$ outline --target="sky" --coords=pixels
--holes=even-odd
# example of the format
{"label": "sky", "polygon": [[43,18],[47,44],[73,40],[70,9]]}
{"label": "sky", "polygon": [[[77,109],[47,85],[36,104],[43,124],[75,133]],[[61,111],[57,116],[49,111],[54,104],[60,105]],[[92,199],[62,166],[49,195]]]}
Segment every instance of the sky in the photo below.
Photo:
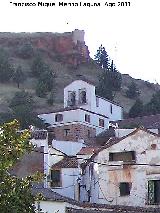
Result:
{"label": "sky", "polygon": [[[128,74],[135,78],[144,80],[160,84],[160,70],[159,61],[160,53],[159,55],[160,45],[160,0],[133,0],[127,1],[126,6],[118,6],[119,2],[124,2],[126,1],[113,0],[110,1],[102,0],[44,0],[40,1],[36,0],[0,0],[0,32],[68,32],[76,29],[85,30],[85,41],[89,48],[91,57],[94,57],[95,52],[102,43],[111,59],[113,59],[118,70],[122,73]],[[101,3],[100,7],[68,6],[59,6],[59,2],[67,3],[84,2],[92,4],[95,3]],[[49,3],[55,3],[55,6],[38,6],[38,2]],[[34,6],[15,6],[15,3],[29,3]],[[115,3],[116,6],[111,7],[105,5],[108,3]]]}

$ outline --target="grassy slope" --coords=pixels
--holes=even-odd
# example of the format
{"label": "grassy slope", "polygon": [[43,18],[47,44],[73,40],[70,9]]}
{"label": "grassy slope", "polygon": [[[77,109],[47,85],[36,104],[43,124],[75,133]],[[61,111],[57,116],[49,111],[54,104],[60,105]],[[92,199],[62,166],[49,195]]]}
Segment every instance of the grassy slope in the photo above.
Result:
{"label": "grassy slope", "polygon": [[[98,76],[101,70],[92,62],[90,64],[86,64],[82,65],[77,69],[70,68],[66,65],[54,61],[44,52],[42,56],[47,63],[49,63],[56,74],[56,85],[55,104],[51,107],[47,105],[46,99],[37,97],[34,90],[36,83],[36,79],[34,78],[28,77],[26,81],[21,86],[20,84],[20,89],[18,89],[14,83],[10,83],[0,84],[0,112],[9,110],[8,105],[9,101],[17,91],[24,89],[32,93],[35,100],[37,111],[39,113],[44,112],[48,112],[63,106],[63,88],[74,80],[83,77],[91,81],[96,85],[98,80],[97,76]],[[152,95],[156,90],[160,88],[160,86],[152,84],[147,83],[142,80],[133,79],[128,75],[123,75],[122,90],[115,95],[115,100],[123,106],[125,111],[127,112],[133,104],[134,100],[129,99],[125,97],[125,92],[130,82],[134,80],[138,86],[141,92],[140,98],[145,102],[148,102]],[[0,48],[3,46],[9,54],[11,62],[16,68],[20,64],[23,68],[24,71],[29,77],[30,67],[33,59],[22,59],[18,57],[14,54],[14,49],[12,48],[1,45]]]}

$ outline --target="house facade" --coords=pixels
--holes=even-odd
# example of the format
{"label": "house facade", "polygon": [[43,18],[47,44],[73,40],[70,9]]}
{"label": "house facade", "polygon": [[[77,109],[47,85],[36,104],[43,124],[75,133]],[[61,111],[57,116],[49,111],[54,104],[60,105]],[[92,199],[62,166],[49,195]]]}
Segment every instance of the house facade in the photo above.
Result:
{"label": "house facade", "polygon": [[55,140],[68,141],[68,140],[73,141],[77,141],[82,139],[87,142],[103,131],[109,127],[109,121],[118,120],[122,119],[122,107],[114,103],[96,95],[95,90],[95,86],[88,82],[80,80],[76,80],[64,88],[64,108],[56,111],[52,113],[45,114],[41,114],[38,116],[50,125],[50,129],[52,129]]}
{"label": "house facade", "polygon": [[159,206],[160,204],[160,136],[156,134],[144,129],[136,129],[126,136],[120,138],[116,138],[109,140],[105,147],[101,148],[97,153],[92,155],[91,159],[89,160],[88,164],[82,166],[82,170],[83,170],[80,184],[81,192],[81,201],[86,201],[94,203],[103,203],[111,205],[138,206],[144,207],[147,206]]}

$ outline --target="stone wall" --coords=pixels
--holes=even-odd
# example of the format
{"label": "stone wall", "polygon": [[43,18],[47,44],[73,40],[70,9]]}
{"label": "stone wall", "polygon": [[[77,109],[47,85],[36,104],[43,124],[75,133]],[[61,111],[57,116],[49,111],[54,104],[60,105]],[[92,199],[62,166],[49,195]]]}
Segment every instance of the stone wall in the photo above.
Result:
{"label": "stone wall", "polygon": [[54,139],[58,140],[67,141],[77,141],[81,139],[88,143],[90,143],[92,140],[96,135],[96,130],[93,128],[80,124],[71,124],[69,125],[65,125],[53,128],[52,131],[52,136],[54,132]]}

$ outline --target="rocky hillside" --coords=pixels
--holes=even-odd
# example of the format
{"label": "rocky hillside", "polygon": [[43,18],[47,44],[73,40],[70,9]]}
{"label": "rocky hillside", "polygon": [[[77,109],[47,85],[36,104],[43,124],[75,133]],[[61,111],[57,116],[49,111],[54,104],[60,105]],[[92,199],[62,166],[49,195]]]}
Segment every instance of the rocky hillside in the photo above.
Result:
{"label": "rocky hillside", "polygon": [[[11,81],[7,83],[0,83],[0,112],[5,112],[10,110],[8,106],[9,102],[14,95],[16,91],[19,91],[23,89],[30,92],[33,96],[36,104],[36,111],[39,113],[44,112],[48,112],[63,106],[63,88],[68,84],[74,80],[79,79],[84,79],[92,81],[96,86],[98,82],[98,75],[100,74],[101,70],[94,62],[93,60],[89,58],[89,52],[84,40],[84,31],[74,30],[76,31],[61,34],[57,33],[0,33],[0,48],[6,51],[9,57],[10,62],[15,68],[21,65],[27,77],[24,83],[20,85],[20,88],[17,88],[17,85]],[[35,91],[35,87],[37,79],[31,76],[31,66],[34,59],[37,55],[41,55],[45,62],[50,65],[56,76],[55,83],[56,92],[55,97],[55,102],[53,106],[49,106],[47,103],[47,98],[40,98],[36,96]],[[132,80],[136,83],[141,93],[140,97],[146,104],[150,99],[154,92],[160,89],[160,86],[156,84],[151,84],[142,80],[136,79],[131,78],[128,74],[122,75],[122,87],[121,91],[115,94],[115,98],[114,100],[124,107],[124,111],[128,113],[128,111],[135,101],[126,97],[126,91],[128,87]],[[22,56],[21,52],[24,48],[25,45],[31,45],[33,52],[31,56],[29,57]]]}

